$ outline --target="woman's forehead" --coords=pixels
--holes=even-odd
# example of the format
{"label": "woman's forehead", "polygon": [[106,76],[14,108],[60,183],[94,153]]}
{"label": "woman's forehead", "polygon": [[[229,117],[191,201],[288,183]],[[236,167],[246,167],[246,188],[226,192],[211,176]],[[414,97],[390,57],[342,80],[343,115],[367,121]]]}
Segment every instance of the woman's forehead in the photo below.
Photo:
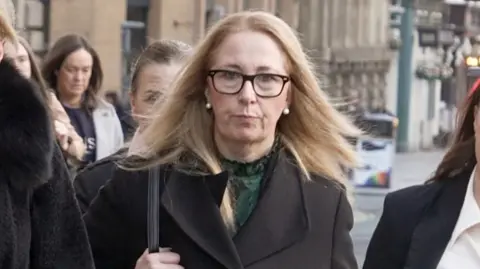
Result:
{"label": "woman's forehead", "polygon": [[251,31],[243,31],[228,35],[219,45],[213,58],[213,62],[214,68],[224,68],[233,66],[240,71],[250,71],[248,72],[267,71],[265,70],[256,70],[259,69],[269,69],[269,71],[275,71],[284,73],[286,68],[286,63],[285,54],[277,43],[270,37],[263,33]]}

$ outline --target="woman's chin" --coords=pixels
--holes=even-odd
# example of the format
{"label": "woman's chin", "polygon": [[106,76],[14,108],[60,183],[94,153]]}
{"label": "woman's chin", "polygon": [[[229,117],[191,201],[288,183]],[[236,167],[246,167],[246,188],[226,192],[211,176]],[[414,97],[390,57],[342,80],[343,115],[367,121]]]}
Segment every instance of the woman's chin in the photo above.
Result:
{"label": "woman's chin", "polygon": [[252,143],[258,141],[262,139],[262,137],[261,133],[257,130],[237,130],[236,132],[232,134],[232,140],[239,141],[247,143]]}

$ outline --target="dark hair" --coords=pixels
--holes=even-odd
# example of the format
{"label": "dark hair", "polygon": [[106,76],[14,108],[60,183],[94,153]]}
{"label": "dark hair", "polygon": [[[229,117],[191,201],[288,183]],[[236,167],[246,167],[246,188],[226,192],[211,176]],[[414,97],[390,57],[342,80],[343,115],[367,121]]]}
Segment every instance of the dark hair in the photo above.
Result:
{"label": "dark hair", "polygon": [[434,181],[448,179],[464,172],[471,171],[476,164],[475,145],[475,133],[474,129],[475,109],[480,103],[480,88],[477,82],[475,88],[471,90],[467,98],[457,112],[457,121],[455,133],[451,145],[438,166],[432,177],[429,181]]}
{"label": "dark hair", "polygon": [[17,37],[18,44],[22,46],[25,50],[27,53],[30,64],[31,70],[31,77],[30,79],[35,82],[40,89],[40,92],[42,96],[45,100],[48,100],[48,93],[47,95],[48,89],[46,83],[42,76],[39,66],[31,47],[25,39],[21,37]]}
{"label": "dark hair", "polygon": [[135,62],[132,67],[131,88],[131,92],[135,94],[137,86],[138,75],[145,66],[152,63],[161,64],[170,64],[173,62],[180,62],[190,55],[192,50],[191,46],[187,44],[180,41],[174,40],[160,40],[152,43],[143,51]]}
{"label": "dark hair", "polygon": [[42,73],[44,78],[50,87],[53,89],[57,96],[59,95],[57,87],[57,74],[65,60],[71,53],[84,48],[92,56],[93,60],[92,74],[90,78],[89,84],[85,93],[85,100],[81,106],[85,108],[90,112],[97,106],[97,96],[103,81],[103,73],[101,65],[101,62],[97,53],[84,37],[76,34],[69,34],[58,39],[47,53],[45,57],[42,69]]}

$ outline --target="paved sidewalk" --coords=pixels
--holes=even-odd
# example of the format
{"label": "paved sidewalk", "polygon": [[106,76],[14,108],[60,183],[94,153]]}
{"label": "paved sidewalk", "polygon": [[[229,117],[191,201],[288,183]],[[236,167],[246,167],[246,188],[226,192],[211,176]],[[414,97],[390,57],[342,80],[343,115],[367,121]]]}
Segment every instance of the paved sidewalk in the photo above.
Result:
{"label": "paved sidewalk", "polygon": [[442,150],[433,150],[435,151],[396,154],[394,162],[393,175],[393,182],[392,189],[398,189],[417,184],[421,184],[430,177],[435,170],[442,159],[445,152]]}

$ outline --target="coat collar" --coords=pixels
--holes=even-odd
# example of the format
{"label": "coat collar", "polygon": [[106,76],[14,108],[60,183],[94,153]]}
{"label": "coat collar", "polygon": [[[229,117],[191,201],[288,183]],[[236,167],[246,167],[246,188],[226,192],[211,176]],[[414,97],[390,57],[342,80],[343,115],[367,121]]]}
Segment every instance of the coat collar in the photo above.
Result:
{"label": "coat collar", "polygon": [[[194,176],[175,171],[170,174],[162,196],[162,204],[181,229],[199,246],[212,257],[229,269],[240,269],[266,258],[282,250],[290,247],[303,238],[308,230],[308,216],[306,211],[299,171],[282,151],[272,158],[268,166],[265,180],[267,180],[256,207],[247,221],[240,229],[233,239],[223,223],[219,208],[228,180],[228,173],[226,172],[217,175],[203,176]],[[216,235],[212,236],[210,231],[216,231]]]}
{"label": "coat collar", "polygon": [[432,203],[426,210],[416,227],[413,233],[409,251],[405,268],[414,269],[435,269],[437,266],[446,248],[451,237],[461,210],[469,181],[471,169],[443,182],[439,182],[431,183],[436,190],[437,194]]}

